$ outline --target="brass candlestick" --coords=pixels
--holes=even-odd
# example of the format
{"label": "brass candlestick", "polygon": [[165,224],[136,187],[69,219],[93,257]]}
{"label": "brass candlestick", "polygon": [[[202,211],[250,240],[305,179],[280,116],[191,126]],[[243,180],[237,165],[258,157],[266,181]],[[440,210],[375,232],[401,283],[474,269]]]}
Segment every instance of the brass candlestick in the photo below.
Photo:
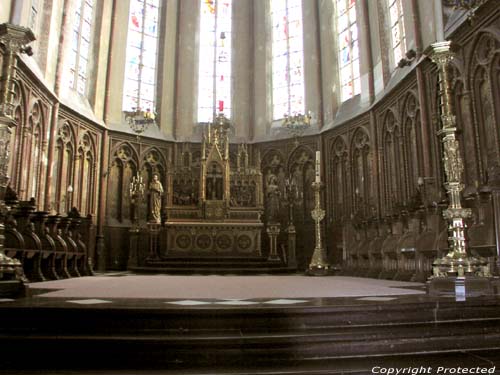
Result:
{"label": "brass candlestick", "polygon": [[137,175],[132,177],[132,179],[129,185],[129,190],[131,202],[134,206],[133,217],[133,221],[135,226],[139,226],[139,213],[138,211],[140,207],[141,203],[144,199],[145,188],[145,184],[143,183],[143,179],[139,172],[137,172]]}
{"label": "brass candlestick", "polygon": [[315,201],[315,207],[310,214],[315,222],[315,246],[312,258],[308,269],[307,274],[315,276],[322,276],[328,273],[330,266],[326,258],[326,252],[322,243],[321,222],[325,216],[325,211],[321,207],[320,191],[323,185],[320,181],[317,180],[311,184],[314,191]]}
{"label": "brass candlestick", "polygon": [[458,140],[456,136],[456,120],[452,110],[450,81],[448,73],[449,64],[455,55],[451,50],[451,42],[446,41],[432,44],[432,52],[431,59],[437,65],[440,85],[441,115],[442,128],[438,132],[443,144],[443,152],[442,159],[444,166],[446,181],[444,185],[449,198],[448,208],[443,213],[444,219],[448,221],[449,240],[449,251],[447,255],[435,261],[433,265],[434,277],[440,277],[453,276],[462,277],[466,275],[489,276],[488,265],[482,260],[468,256],[466,249],[466,227],[465,220],[472,216],[472,210],[461,206],[460,194],[464,187],[462,180],[464,168],[460,153]]}

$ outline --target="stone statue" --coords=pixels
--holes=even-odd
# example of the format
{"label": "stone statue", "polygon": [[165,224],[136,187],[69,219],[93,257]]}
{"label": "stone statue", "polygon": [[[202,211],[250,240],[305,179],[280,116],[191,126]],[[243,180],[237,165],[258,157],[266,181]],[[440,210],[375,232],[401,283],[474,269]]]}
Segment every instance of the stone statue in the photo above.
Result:
{"label": "stone statue", "polygon": [[277,177],[274,174],[270,173],[267,178],[266,191],[267,215],[267,219],[268,223],[275,223],[279,222],[280,200],[280,194]]}
{"label": "stone statue", "polygon": [[161,223],[161,207],[162,195],[164,191],[161,182],[160,182],[157,174],[153,174],[153,179],[149,185],[150,197],[150,205],[151,221],[157,223]]}

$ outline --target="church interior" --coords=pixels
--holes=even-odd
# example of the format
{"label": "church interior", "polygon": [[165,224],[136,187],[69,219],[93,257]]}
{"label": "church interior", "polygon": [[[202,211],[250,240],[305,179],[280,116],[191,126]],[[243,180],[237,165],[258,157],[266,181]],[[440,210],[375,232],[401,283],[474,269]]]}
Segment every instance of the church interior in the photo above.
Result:
{"label": "church interior", "polygon": [[390,374],[390,368],[406,369],[408,374],[493,373],[500,367],[500,5],[497,0],[1,0],[0,5],[0,328],[0,373],[102,374]]}

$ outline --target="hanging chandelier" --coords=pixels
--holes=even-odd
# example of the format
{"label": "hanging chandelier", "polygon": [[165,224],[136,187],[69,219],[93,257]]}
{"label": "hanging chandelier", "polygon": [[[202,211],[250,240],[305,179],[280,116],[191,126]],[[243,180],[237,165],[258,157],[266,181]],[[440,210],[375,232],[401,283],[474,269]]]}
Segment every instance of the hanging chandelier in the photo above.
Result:
{"label": "hanging chandelier", "polygon": [[284,114],[284,118],[282,123],[282,127],[284,128],[295,137],[301,136],[311,125],[311,121],[312,115],[310,111],[305,114],[295,112],[290,115],[288,114]]}
{"label": "hanging chandelier", "polygon": [[445,4],[449,6],[453,6],[456,9],[458,9],[466,11],[472,11],[474,10],[486,2],[488,0],[445,0]]}
{"label": "hanging chandelier", "polygon": [[155,123],[156,113],[148,109],[144,111],[139,108],[134,111],[124,111],[125,115],[125,119],[126,119],[130,127],[138,136],[145,132],[150,125]]}
{"label": "hanging chandelier", "polygon": [[452,7],[456,10],[460,10],[466,12],[469,22],[472,22],[474,17],[475,11],[481,6],[489,0],[444,0],[444,4],[448,6]]}

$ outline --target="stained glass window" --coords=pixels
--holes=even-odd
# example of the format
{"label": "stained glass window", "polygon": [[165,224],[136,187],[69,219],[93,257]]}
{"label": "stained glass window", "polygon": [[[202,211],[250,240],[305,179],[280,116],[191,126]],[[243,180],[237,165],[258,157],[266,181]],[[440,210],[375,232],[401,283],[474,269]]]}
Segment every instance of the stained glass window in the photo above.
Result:
{"label": "stained glass window", "polygon": [[90,47],[90,43],[92,30],[93,8],[93,0],[77,0],[74,20],[72,32],[71,47],[68,59],[68,66],[69,70],[68,79],[68,84],[70,88],[74,89],[81,94],[85,94],[88,74],[88,63]]}
{"label": "stained glass window", "polygon": [[305,96],[303,62],[303,34],[302,11],[302,0],[271,0],[272,34],[272,85],[273,119],[280,119],[284,117],[284,114],[305,113]]}
{"label": "stained glass window", "polygon": [[154,111],[157,52],[158,34],[159,0],[131,0],[130,5],[128,30],[126,56],[125,77],[124,85],[123,106],[123,111],[146,110]]}
{"label": "stained glass window", "polygon": [[403,11],[401,0],[388,0],[389,7],[390,29],[392,45],[395,66],[402,58],[406,51],[405,30],[404,26]]}
{"label": "stained glass window", "polygon": [[341,100],[344,101],[360,93],[359,51],[358,32],[356,17],[356,0],[337,0],[337,21],[339,61],[339,72],[341,92]]}
{"label": "stained glass window", "polygon": [[198,122],[208,122],[212,121],[215,111],[223,111],[226,117],[231,117],[231,44],[232,18],[232,0],[201,0],[200,7],[199,65],[198,106]]}
{"label": "stained glass window", "polygon": [[38,17],[38,11],[39,7],[38,0],[32,0],[31,2],[31,6],[29,19],[29,23],[28,25],[30,29],[34,32],[36,36],[38,29],[37,31]]}

